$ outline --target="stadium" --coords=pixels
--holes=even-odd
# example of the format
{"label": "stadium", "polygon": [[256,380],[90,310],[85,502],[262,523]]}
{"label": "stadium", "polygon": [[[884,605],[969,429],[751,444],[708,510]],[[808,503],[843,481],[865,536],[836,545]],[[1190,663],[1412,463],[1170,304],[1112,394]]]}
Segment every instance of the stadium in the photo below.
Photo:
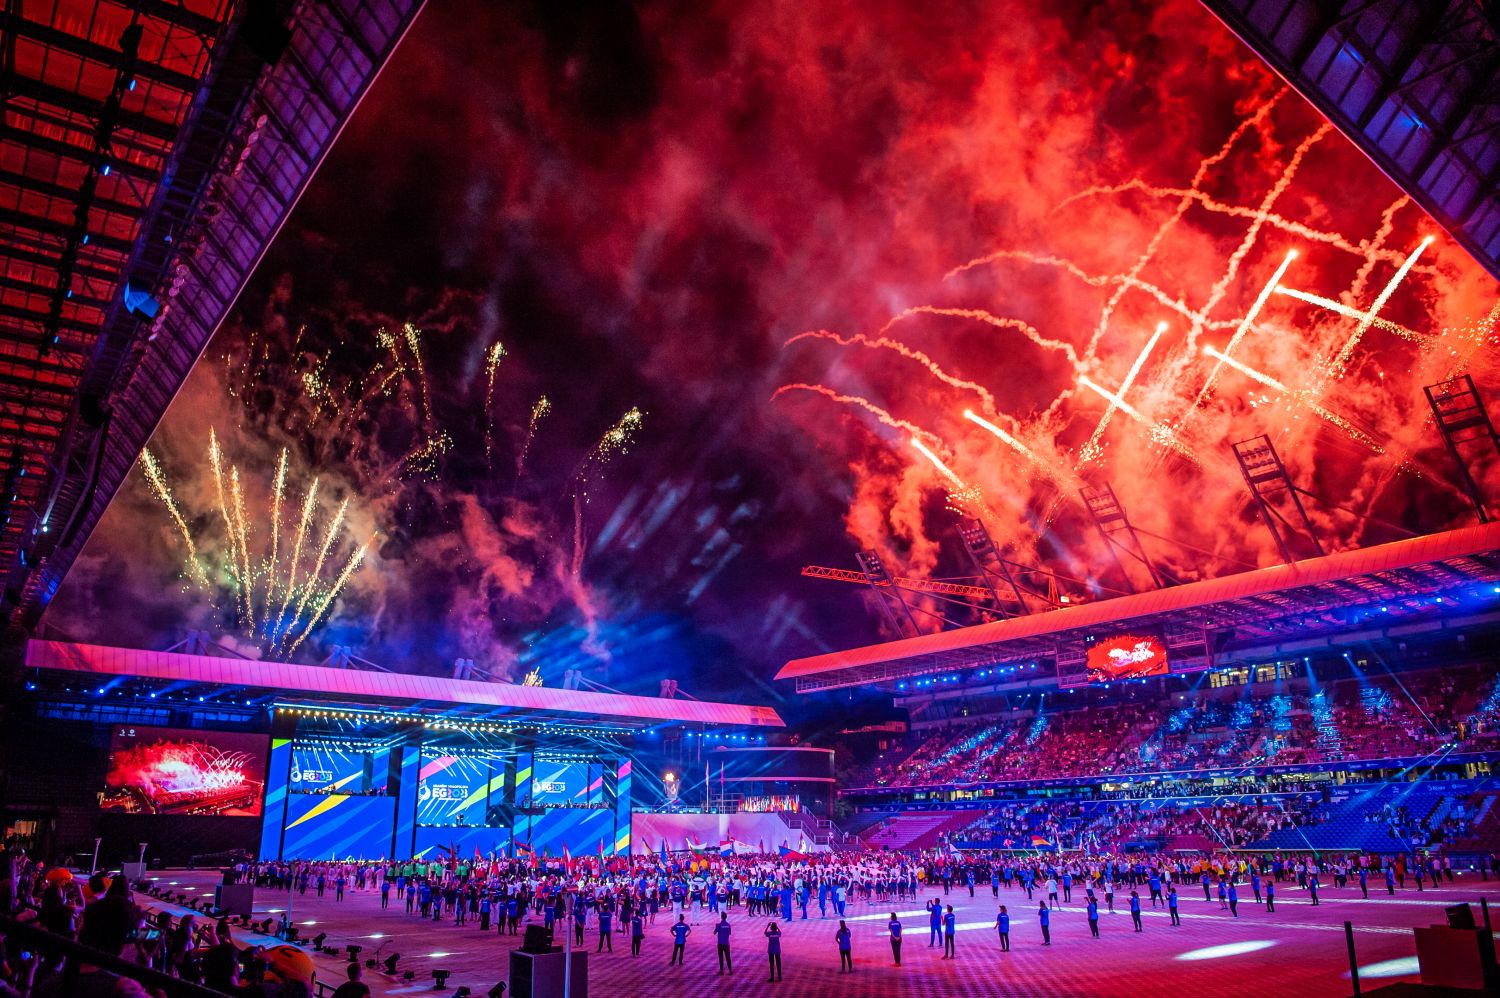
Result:
{"label": "stadium", "polygon": [[1500,363],[1500,11],[1484,0],[1113,0],[1107,3],[824,4],[365,0],[53,0],[0,12],[0,518],[0,995],[302,996],[684,994],[1099,995],[1151,988],[1192,995],[1466,996],[1500,993],[1491,907],[1500,894]]}

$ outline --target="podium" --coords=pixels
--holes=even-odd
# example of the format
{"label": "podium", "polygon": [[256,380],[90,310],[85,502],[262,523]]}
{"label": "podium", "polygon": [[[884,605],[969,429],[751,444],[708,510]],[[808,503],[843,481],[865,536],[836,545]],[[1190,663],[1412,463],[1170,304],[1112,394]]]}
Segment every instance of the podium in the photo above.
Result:
{"label": "podium", "polygon": [[[562,998],[568,956],[561,947],[554,947],[546,952],[530,953],[515,949],[510,953],[508,998]],[[571,954],[570,998],[588,998],[587,951],[574,950]]]}

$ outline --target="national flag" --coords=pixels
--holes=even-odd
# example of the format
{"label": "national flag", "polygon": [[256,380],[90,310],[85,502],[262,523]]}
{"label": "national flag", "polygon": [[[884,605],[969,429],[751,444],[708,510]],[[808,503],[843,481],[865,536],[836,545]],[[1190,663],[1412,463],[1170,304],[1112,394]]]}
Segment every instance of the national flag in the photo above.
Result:
{"label": "national flag", "polygon": [[784,861],[800,861],[808,859],[806,855],[790,848],[787,844],[783,843],[779,848],[779,852],[780,858]]}
{"label": "national flag", "polygon": [[713,851],[712,847],[706,845],[697,839],[695,834],[692,839],[688,844],[689,851],[697,855],[701,855]]}
{"label": "national flag", "polygon": [[570,873],[572,872],[572,858],[566,842],[563,847],[563,861],[565,869]]}
{"label": "national flag", "polygon": [[734,854],[734,843],[732,839],[721,839],[719,847],[719,853],[721,857],[727,858]]}
{"label": "national flag", "polygon": [[1031,838],[1031,844],[1033,848],[1043,849],[1042,848],[1048,849],[1053,848],[1053,843],[1043,836],[1033,835]]}

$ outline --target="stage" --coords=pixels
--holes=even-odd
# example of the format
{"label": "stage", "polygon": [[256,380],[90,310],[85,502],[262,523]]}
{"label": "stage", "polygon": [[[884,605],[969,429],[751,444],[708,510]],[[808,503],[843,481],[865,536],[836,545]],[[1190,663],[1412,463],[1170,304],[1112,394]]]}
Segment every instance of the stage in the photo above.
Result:
{"label": "stage", "polygon": [[[1002,955],[993,926],[997,903],[984,885],[971,900],[966,889],[947,896],[958,918],[957,960],[945,961],[927,945],[927,921],[919,903],[898,908],[906,934],[902,968],[892,966],[886,933],[889,905],[850,903],[848,910],[856,971],[850,980],[839,974],[833,937],[837,919],[818,919],[815,901],[808,920],[783,924],[784,982],[767,983],[763,918],[748,919],[741,909],[731,914],[735,975],[719,978],[710,921],[703,915],[687,945],[685,967],[668,968],[670,918],[663,912],[648,929],[641,958],[632,959],[625,934],[614,935],[614,953],[593,954],[599,938],[593,925],[587,931],[592,994],[658,993],[665,986],[681,993],[722,993],[744,998],[773,995],[846,996],[853,987],[861,993],[918,996],[1014,995],[1089,996],[1169,987],[1172,994],[1256,998],[1269,995],[1338,996],[1351,994],[1342,922],[1353,920],[1364,989],[1417,978],[1413,927],[1443,922],[1443,906],[1463,901],[1500,903],[1500,882],[1461,877],[1455,887],[1360,899],[1358,890],[1323,889],[1317,909],[1292,884],[1281,889],[1275,913],[1243,900],[1236,920],[1192,885],[1181,897],[1182,926],[1173,928],[1164,909],[1144,909],[1144,933],[1132,933],[1127,894],[1117,895],[1118,914],[1101,913],[1101,939],[1091,939],[1082,904],[1067,905],[1052,915],[1052,947],[1042,947],[1034,909],[1020,889],[1000,890],[1012,917],[1012,952]],[[365,979],[375,995],[411,995],[432,990],[432,968],[451,969],[450,990],[466,985],[482,996],[505,972],[508,950],[519,945],[522,937],[481,933],[473,921],[462,927],[420,920],[394,899],[381,911],[378,890],[350,891],[336,903],[331,887],[324,898],[257,890],[254,916],[278,915],[290,902],[294,921],[306,936],[327,932],[327,945],[359,944],[366,958],[384,945],[383,955],[400,952],[399,970],[417,970],[417,979],[407,983],[367,969]],[[217,877],[212,871],[173,871],[152,876],[210,896]],[[342,981],[344,960],[318,955],[319,981]],[[236,928],[239,945],[268,941]],[[150,907],[177,909],[140,895],[137,900]]]}

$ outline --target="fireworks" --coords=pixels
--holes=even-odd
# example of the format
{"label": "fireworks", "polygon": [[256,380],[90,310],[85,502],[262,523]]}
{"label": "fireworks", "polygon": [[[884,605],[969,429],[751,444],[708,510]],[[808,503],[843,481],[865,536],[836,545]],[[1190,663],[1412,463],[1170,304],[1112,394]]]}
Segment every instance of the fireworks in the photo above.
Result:
{"label": "fireworks", "polygon": [[527,455],[534,440],[540,421],[548,415],[551,410],[551,403],[547,395],[542,395],[532,407],[529,421],[522,445],[517,452],[516,469],[517,478],[523,474]]}
{"label": "fireworks", "polygon": [[1140,421],[1147,422],[1142,415],[1124,402],[1124,397],[1138,376],[1147,359],[1167,328],[1167,323],[1160,322],[1129,370],[1117,393],[1109,393],[1086,377],[1080,375],[1079,384],[1090,388],[1106,398],[1109,404],[1091,436],[1080,452],[1078,463],[1080,467],[1096,459],[1099,455],[1099,443],[1116,409],[1123,411]]}
{"label": "fireworks", "polygon": [[495,375],[501,361],[506,355],[504,345],[497,341],[486,353],[486,383],[484,407],[484,419],[485,423],[484,438],[486,468],[493,468],[493,431],[494,425],[493,410]]}
{"label": "fireworks", "polygon": [[966,488],[966,484],[930,449],[918,438],[912,437],[909,441],[914,448],[931,462],[934,466],[952,485],[957,490],[962,490]]}
{"label": "fireworks", "polygon": [[604,433],[594,447],[585,463],[603,464],[616,455],[627,453],[634,440],[635,435],[643,425],[644,414],[638,407],[632,407],[621,416],[619,420]]}
{"label": "fireworks", "polygon": [[226,611],[236,629],[270,657],[290,657],[320,622],[365,559],[372,539],[350,555],[341,572],[330,582],[321,574],[329,555],[342,542],[349,497],[345,497],[325,530],[313,567],[299,578],[304,541],[316,518],[318,479],[313,479],[305,493],[290,559],[283,559],[279,542],[281,513],[289,472],[289,452],[281,449],[269,494],[270,540],[263,559],[251,552],[255,533],[248,513],[249,495],[240,467],[226,462],[216,431],[211,428],[208,452],[210,473],[214,481],[217,510],[208,518],[221,520],[225,535],[212,544],[213,555],[205,554],[202,538],[196,538],[173,495],[159,461],[148,451],[143,452],[141,466],[154,494],[166,508],[186,547],[185,574],[190,582],[215,599],[223,593],[203,562],[217,558],[217,570],[229,581]]}
{"label": "fireworks", "polygon": [[[1494,318],[1440,333],[1423,332],[1383,314],[1408,277],[1438,278],[1444,273],[1439,265],[1418,266],[1433,237],[1406,251],[1392,244],[1398,216],[1410,202],[1404,196],[1384,207],[1376,231],[1362,239],[1293,219],[1277,208],[1316,149],[1334,132],[1323,122],[1290,144],[1284,162],[1274,160],[1283,147],[1272,138],[1271,113],[1288,91],[1283,91],[1244,120],[1220,149],[1203,160],[1188,187],[1149,184],[1139,180],[1089,189],[1062,202],[1056,211],[1087,198],[1133,193],[1174,203],[1132,264],[1117,273],[1043,249],[1003,248],[984,253],[948,271],[945,282],[984,269],[1049,268],[1105,295],[1096,325],[1077,339],[1067,339],[990,306],[919,305],[902,308],[871,336],[817,330],[787,341],[821,340],[846,348],[885,351],[922,365],[932,386],[886,401],[807,381],[783,385],[772,397],[807,391],[858,409],[911,438],[914,450],[941,473],[952,505],[967,506],[985,490],[1014,489],[1012,462],[990,460],[982,452],[996,443],[1021,456],[1065,494],[1075,490],[1084,470],[1120,479],[1153,482],[1164,473],[1188,487],[1224,495],[1222,509],[1235,509],[1244,488],[1230,461],[1209,459],[1229,434],[1250,435],[1267,422],[1279,433],[1301,432],[1300,413],[1359,445],[1368,460],[1381,460],[1361,501],[1372,507],[1397,469],[1413,470],[1410,457],[1360,423],[1370,419],[1366,397],[1351,395],[1349,416],[1335,410],[1327,397],[1348,379],[1369,330],[1385,332],[1416,347],[1417,362],[1451,375],[1494,338]],[[952,376],[930,354],[896,339],[896,328],[916,316],[960,318],[1018,332],[1031,346],[1066,357],[1072,373],[1051,402],[1037,402],[1031,415],[1003,412],[992,380]],[[1169,231],[1186,225],[1189,209],[1212,219],[1214,238],[1233,220],[1245,223],[1200,291],[1180,290],[1171,283],[1191,265],[1165,258]],[[1249,205],[1237,205],[1204,189],[1214,168],[1225,162],[1236,145],[1257,134],[1265,140],[1268,183]],[[1116,389],[1099,373],[1120,350],[1119,309],[1125,303],[1181,317],[1185,328],[1175,334],[1161,321],[1134,357]],[[1288,287],[1288,273],[1308,248],[1357,260],[1349,290],[1328,296]],[[1008,523],[981,509],[1005,542],[1035,547],[1038,497],[1033,494]],[[1215,391],[1227,368],[1275,394],[1247,400]],[[1079,392],[1102,399],[1106,407],[1084,436],[1074,431]],[[996,366],[1028,396],[1032,385],[1017,373],[1025,360],[1007,358]],[[948,431],[958,410],[968,424],[987,431],[980,439],[960,439]],[[1277,299],[1308,303],[1318,309],[1294,325]],[[1256,292],[1240,314],[1225,314],[1253,273]],[[1367,309],[1364,288],[1381,265],[1390,275]],[[930,544],[888,512],[890,536]],[[1271,264],[1262,245],[1268,234],[1306,244],[1277,248]],[[1188,460],[1180,471],[1162,471],[1159,461],[1168,453]],[[1224,332],[1222,348],[1197,342],[1204,333]],[[978,482],[959,478],[953,467],[977,467]],[[951,449],[918,422],[926,423],[955,441]],[[972,409],[959,409],[963,394],[980,400]],[[952,409],[933,399],[937,392],[949,392]],[[1038,517],[1050,527],[1058,505]],[[1160,519],[1160,504],[1146,503],[1149,512]]]}
{"label": "fireworks", "polygon": [[198,585],[207,586],[208,582],[192,533],[179,508],[170,490],[157,460],[148,448],[142,450],[141,465],[153,492],[166,508],[171,519],[179,531],[186,548],[186,565],[189,578]]}

